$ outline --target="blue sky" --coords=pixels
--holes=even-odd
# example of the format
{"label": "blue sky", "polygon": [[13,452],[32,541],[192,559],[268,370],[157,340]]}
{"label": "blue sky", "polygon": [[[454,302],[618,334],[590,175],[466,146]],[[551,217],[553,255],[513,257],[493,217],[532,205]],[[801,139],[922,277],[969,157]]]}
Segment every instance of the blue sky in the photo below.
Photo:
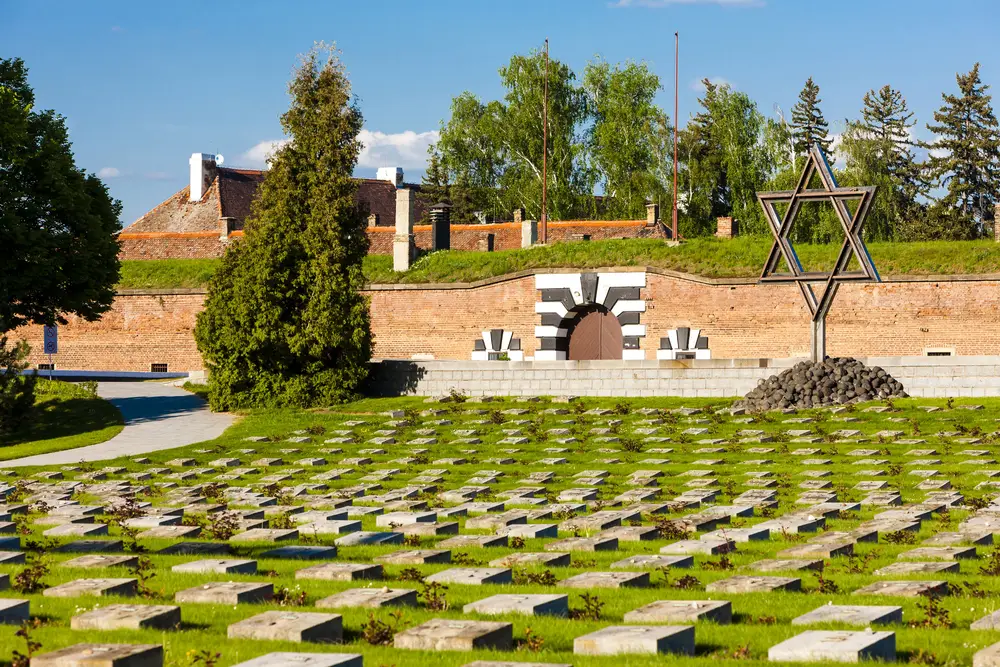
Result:
{"label": "blue sky", "polygon": [[680,117],[682,124],[696,108],[697,82],[705,77],[727,81],[756,100],[764,113],[772,114],[776,103],[788,114],[805,79],[811,75],[821,87],[824,113],[836,132],[845,117],[857,117],[864,92],[887,83],[902,91],[919,120],[918,137],[931,138],[923,126],[940,105],[940,92],[955,90],[954,75],[980,61],[985,83],[1000,83],[1000,54],[996,47],[1000,8],[994,0],[639,0],[438,0],[421,2],[396,0],[259,2],[253,0],[204,2],[174,0],[167,2],[0,0],[0,57],[22,57],[28,64],[39,107],[55,109],[67,118],[79,166],[102,175],[124,207],[122,218],[126,225],[186,184],[188,155],[196,151],[224,153],[227,166],[260,166],[266,143],[281,138],[278,117],[287,105],[286,85],[297,57],[317,40],[334,41],[341,48],[365,117],[366,144],[356,173],[371,176],[378,166],[404,166],[408,182],[420,179],[426,146],[448,112],[450,98],[467,89],[488,100],[502,95],[496,71],[513,53],[526,52],[550,38],[551,53],[578,72],[597,54],[610,61],[647,60],[664,82],[659,104],[673,112],[673,31],[681,33]]}

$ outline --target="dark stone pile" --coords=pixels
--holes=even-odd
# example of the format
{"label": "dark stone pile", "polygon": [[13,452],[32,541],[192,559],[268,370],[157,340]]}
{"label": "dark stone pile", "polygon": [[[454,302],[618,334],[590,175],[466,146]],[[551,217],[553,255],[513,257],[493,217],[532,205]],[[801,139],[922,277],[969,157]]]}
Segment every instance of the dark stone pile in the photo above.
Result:
{"label": "dark stone pile", "polygon": [[791,408],[798,409],[882,399],[907,397],[901,384],[882,368],[868,367],[856,359],[848,358],[828,358],[821,363],[802,362],[783,372],[760,381],[757,387],[746,395],[735,407],[755,412]]}

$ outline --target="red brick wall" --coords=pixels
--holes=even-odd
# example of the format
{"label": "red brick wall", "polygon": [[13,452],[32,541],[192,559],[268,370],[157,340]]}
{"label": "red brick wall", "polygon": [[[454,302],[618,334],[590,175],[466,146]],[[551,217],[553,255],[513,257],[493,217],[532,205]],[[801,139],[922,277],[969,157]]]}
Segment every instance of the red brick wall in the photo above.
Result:
{"label": "red brick wall", "polygon": [[[229,241],[221,240],[217,232],[147,232],[120,234],[121,250],[119,257],[123,260],[214,258],[221,257]],[[548,223],[550,241],[580,240],[584,234],[595,240],[626,238],[651,237],[659,235],[658,227],[647,226],[645,221],[561,221]],[[486,250],[487,236],[494,235],[494,251],[521,248],[521,224],[511,222],[480,225],[451,225],[451,248],[457,250]],[[367,227],[371,254],[391,254],[395,228],[391,226]],[[419,249],[431,249],[431,225],[416,225],[414,229],[415,243]],[[242,231],[234,231],[229,235],[229,240],[237,239],[242,236]]]}
{"label": "red brick wall", "polygon": [[[828,352],[833,355],[870,356],[923,355],[926,347],[954,348],[958,355],[1000,355],[1000,280],[893,282],[876,285],[846,285],[841,288],[828,320]],[[737,358],[806,356],[809,346],[809,319],[795,286],[759,286],[752,284],[713,284],[677,277],[649,273],[643,294],[648,308],[641,318],[647,333],[641,344],[647,359],[654,359],[660,337],[669,329],[684,326],[703,329],[715,358]],[[513,331],[530,357],[535,349],[534,327],[538,322],[533,275],[471,288],[429,289],[406,286],[376,286],[370,290],[376,356],[383,358],[409,358],[416,354],[428,354],[440,359],[468,359],[475,341],[484,329],[501,328]],[[138,292],[119,295],[112,310],[98,322],[88,323],[73,317],[60,331],[60,354],[56,357],[57,368],[72,369],[149,371],[151,362],[168,362],[170,370],[199,370],[202,366],[193,339],[194,320],[204,301],[202,294],[167,293],[153,294]],[[12,338],[26,337],[36,351],[32,362],[43,362],[40,327],[30,327],[12,333]]]}

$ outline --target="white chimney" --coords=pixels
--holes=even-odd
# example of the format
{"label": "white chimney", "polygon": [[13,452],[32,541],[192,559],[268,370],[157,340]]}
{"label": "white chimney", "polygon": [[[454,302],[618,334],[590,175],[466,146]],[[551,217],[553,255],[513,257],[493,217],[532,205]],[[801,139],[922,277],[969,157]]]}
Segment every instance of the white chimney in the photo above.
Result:
{"label": "white chimney", "polygon": [[190,201],[195,202],[201,201],[216,175],[216,156],[213,154],[199,153],[193,153],[190,158],[189,162],[190,168]]}
{"label": "white chimney", "polygon": [[391,182],[398,188],[403,186],[404,173],[402,167],[379,167],[377,171],[376,179],[378,180]]}

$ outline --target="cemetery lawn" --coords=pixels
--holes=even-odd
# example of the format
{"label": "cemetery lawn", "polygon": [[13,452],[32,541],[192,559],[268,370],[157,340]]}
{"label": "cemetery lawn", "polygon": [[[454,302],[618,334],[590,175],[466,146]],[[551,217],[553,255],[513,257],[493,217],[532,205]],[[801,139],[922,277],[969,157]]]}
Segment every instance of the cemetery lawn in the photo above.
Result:
{"label": "cemetery lawn", "polygon": [[[557,243],[550,246],[494,252],[450,251],[425,254],[406,273],[393,272],[391,255],[368,255],[364,261],[364,273],[369,283],[444,283],[477,281],[530,269],[549,268],[568,268],[650,267],[713,278],[756,278],[772,244],[768,239],[744,237],[726,241],[710,238],[695,238],[673,248],[656,239],[639,239]],[[1000,245],[991,241],[936,241],[905,243],[871,243],[868,247],[882,276],[975,275],[995,273],[1000,265]],[[134,260],[123,262],[119,289],[201,288],[206,286],[221,259]],[[828,269],[840,248],[840,244],[822,245],[797,244],[796,249],[806,270]]]}
{"label": "cemetery lawn", "polygon": [[[730,415],[724,399],[581,399],[572,403],[502,401],[431,403],[412,398],[367,400],[323,410],[252,411],[215,441],[150,454],[144,459],[24,470],[30,485],[8,476],[8,506],[31,504],[30,514],[15,514],[15,531],[44,584],[37,592],[0,591],[2,598],[27,599],[42,624],[31,632],[42,653],[81,642],[162,644],[167,665],[205,667],[196,652],[219,653],[218,667],[278,651],[362,653],[365,666],[459,667],[477,660],[564,663],[580,667],[652,667],[663,663],[706,666],[734,658],[746,665],[765,665],[768,648],[810,629],[865,629],[843,625],[792,626],[793,619],[825,605],[895,605],[903,609],[903,622],[872,628],[896,632],[897,660],[928,665],[971,664],[974,652],[997,641],[996,631],[970,630],[969,624],[996,610],[1000,590],[1000,548],[975,545],[975,558],[959,560],[957,573],[876,575],[878,569],[910,561],[899,557],[938,533],[982,533],[991,541],[1000,505],[989,505],[998,494],[997,435],[1000,399],[910,399],[861,405],[835,413],[822,408],[792,414]],[[460,535],[491,536],[496,530],[466,526],[469,520],[517,508],[534,512],[527,524],[559,524],[557,537],[531,538],[494,547],[448,547],[451,564],[384,564],[384,580],[336,581],[295,578],[295,571],[325,563],[371,563],[380,556],[409,549],[430,549],[454,535],[422,536],[394,546],[339,546],[337,555],[303,561],[263,554],[277,546],[330,546],[339,535],[318,535],[305,529],[287,543],[231,543],[232,556],[157,554],[180,539],[146,539],[119,527],[102,506],[134,491],[145,511],[184,507],[185,523],[203,528],[194,541],[224,545],[208,533],[222,527],[220,504],[261,514],[272,528],[292,526],[300,510],[342,510],[365,531],[387,531],[366,508],[441,512],[466,503],[445,491],[478,490],[473,502],[498,504],[493,511],[441,516],[438,522],[457,522]],[[556,550],[570,555],[570,565],[513,567],[514,584],[447,584],[445,611],[428,609],[426,595],[416,607],[404,607],[399,631],[435,618],[510,622],[520,650],[414,651],[367,643],[363,632],[371,617],[392,625],[391,608],[316,608],[317,600],[355,587],[428,590],[419,579],[454,567],[478,567],[522,553],[546,553],[556,539],[597,536],[601,527],[562,523],[596,516],[625,527],[656,529],[652,540],[625,541],[608,551]],[[623,622],[623,614],[655,600],[730,600],[733,623],[665,622],[695,626],[696,656],[574,656],[573,638]],[[226,581],[272,584],[286,603],[180,603],[183,623],[172,630],[70,630],[71,617],[111,603],[172,604],[178,591]],[[789,523],[795,514],[800,522],[827,520],[816,533],[771,528],[762,540],[737,542],[733,554],[694,554],[691,567],[611,566],[633,555],[654,555],[680,539],[672,519],[713,518],[728,536],[777,518]],[[227,638],[227,626],[269,610],[342,614],[343,645]],[[570,611],[584,610],[583,593],[597,597],[599,609],[592,619],[463,613],[463,606],[496,594],[568,594]],[[124,540],[126,554],[148,559],[137,575],[128,568],[71,569],[63,563],[82,554],[56,550],[75,539]],[[759,573],[751,564],[836,533],[854,554],[820,558],[824,569]],[[129,598],[47,597],[40,590],[85,577],[138,577],[146,594]],[[44,537],[60,503],[72,493],[72,501],[97,510],[96,522],[110,525],[108,537]],[[735,575],[783,576],[800,579],[800,592],[708,592],[705,587]],[[873,582],[890,581],[947,581],[950,593],[930,603],[927,598],[852,594]],[[589,572],[648,573],[650,585],[638,588],[572,588],[565,580]],[[172,566],[205,558],[256,559],[256,574],[177,573]],[[15,625],[0,626],[0,663],[25,647]],[[871,493],[898,490],[903,506],[879,505]],[[909,508],[907,516],[870,524],[880,513]],[[0,563],[0,572],[16,577],[26,566]],[[542,643],[536,653],[527,647],[528,629]],[[687,538],[701,542],[709,525]]]}
{"label": "cemetery lawn", "polygon": [[92,394],[74,383],[41,379],[36,388],[35,405],[31,414],[20,427],[12,432],[0,435],[0,461],[82,447],[103,442],[115,436],[122,430],[124,423],[121,413],[110,403]]}

